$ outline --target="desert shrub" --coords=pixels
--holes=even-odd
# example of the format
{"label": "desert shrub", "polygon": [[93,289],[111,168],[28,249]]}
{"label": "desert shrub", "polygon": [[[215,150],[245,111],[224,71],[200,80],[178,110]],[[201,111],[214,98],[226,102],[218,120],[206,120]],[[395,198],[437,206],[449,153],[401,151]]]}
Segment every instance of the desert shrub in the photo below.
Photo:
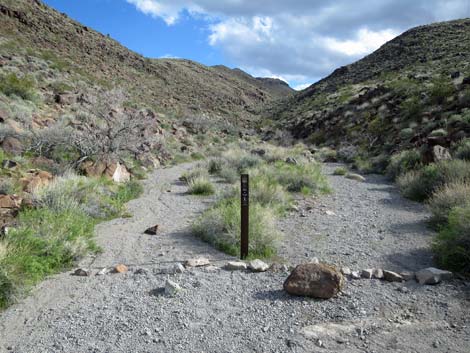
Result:
{"label": "desert shrub", "polygon": [[201,160],[205,158],[203,154],[199,152],[192,152],[191,154],[191,158],[194,160]]}
{"label": "desert shrub", "polygon": [[269,167],[260,168],[260,172],[265,174],[268,178],[276,181],[290,192],[300,192],[310,194],[325,192],[329,191],[327,182],[321,171],[321,167],[317,164],[312,163],[302,164],[289,164],[282,162],[278,162]]}
{"label": "desert shrub", "polygon": [[450,80],[446,80],[441,78],[441,79],[434,80],[432,87],[429,92],[430,100],[432,104],[443,104],[447,98],[452,96],[455,92],[455,88],[453,84]]}
{"label": "desert shrub", "polygon": [[199,178],[194,178],[189,181],[188,184],[188,192],[193,195],[210,195],[214,194],[215,190],[214,186],[211,181],[207,178],[205,177],[197,177]]}
{"label": "desert shrub", "polygon": [[12,179],[1,179],[0,182],[0,194],[4,194],[8,195],[9,194],[13,194],[19,191],[18,186]]}
{"label": "desert shrub", "polygon": [[185,172],[181,175],[179,179],[185,183],[188,184],[192,181],[196,179],[204,178],[208,179],[209,175],[207,169],[202,166],[198,166],[196,167],[191,169]]}
{"label": "desert shrub", "polygon": [[470,139],[465,139],[458,143],[456,150],[455,151],[455,157],[462,160],[470,161]]}
{"label": "desert shrub", "polygon": [[397,182],[403,195],[406,197],[416,201],[423,201],[431,197],[434,192],[447,184],[470,181],[470,162],[458,160],[453,160],[451,161],[443,161],[436,164],[430,164],[419,170],[411,171],[400,176],[397,180]]}
{"label": "desert shrub", "polygon": [[414,133],[413,129],[411,128],[405,128],[400,131],[400,137],[404,140],[408,140],[413,137]]}
{"label": "desert shrub", "polygon": [[324,147],[319,150],[319,151],[315,153],[315,157],[317,157],[318,156],[321,161],[333,162],[337,160],[337,152],[333,149],[326,147]]}
{"label": "desert shrub", "polygon": [[375,172],[375,169],[371,159],[367,157],[361,156],[356,156],[354,160],[353,166],[359,171],[366,174]]}
{"label": "desert shrub", "polygon": [[2,92],[8,96],[16,96],[20,97],[25,100],[34,100],[35,96],[35,82],[30,78],[25,76],[23,77],[19,77],[14,73],[12,73],[2,77],[0,81],[0,92]]}
{"label": "desert shrub", "polygon": [[221,178],[226,182],[230,184],[232,184],[238,181],[240,177],[240,173],[235,169],[231,167],[227,167],[223,169],[222,170],[219,174],[220,178]]}
{"label": "desert shrub", "polygon": [[412,149],[414,150],[406,150],[393,155],[392,156],[389,164],[386,171],[388,176],[395,179],[400,175],[411,170],[416,169],[420,167],[422,163],[422,159],[421,154],[418,150]]}
{"label": "desert shrub", "polygon": [[348,172],[348,170],[344,167],[339,167],[334,170],[333,175],[342,176],[346,175]]}
{"label": "desert shrub", "polygon": [[433,130],[430,134],[431,137],[443,137],[447,136],[447,131],[444,129],[435,129],[437,130]]}
{"label": "desert shrub", "polygon": [[33,195],[34,209],[23,209],[18,218],[18,226],[11,230],[2,240],[2,244],[9,243],[0,258],[0,307],[5,307],[24,291],[47,276],[71,267],[77,260],[89,252],[98,250],[92,239],[95,225],[99,220],[119,215],[123,212],[124,203],[137,196],[141,191],[140,185],[134,182],[118,185],[108,180],[87,178],[71,175],[59,178],[50,185],[38,191]]}
{"label": "desert shrub", "polygon": [[460,182],[447,185],[437,190],[429,201],[428,206],[433,215],[432,220],[435,224],[445,223],[452,209],[456,207],[464,207],[470,204],[470,183],[464,183]]}
{"label": "desert shrub", "polygon": [[468,205],[464,207],[457,207],[451,210],[448,220],[448,224],[440,231],[434,242],[433,247],[439,265],[453,271],[468,273],[470,272],[470,206]]}
{"label": "desert shrub", "polygon": [[214,175],[219,175],[226,165],[225,160],[221,158],[213,158],[209,160],[208,165],[208,170],[209,174]]}
{"label": "desert shrub", "polygon": [[414,118],[420,115],[423,109],[423,106],[419,98],[415,96],[408,99],[403,102],[402,102],[400,107],[403,113],[403,114],[407,119]]}
{"label": "desert shrub", "polygon": [[[235,256],[240,254],[240,227],[241,219],[240,201],[238,197],[225,199],[219,202],[212,208],[205,212],[193,225],[193,231],[195,235],[219,249],[227,253]],[[278,243],[279,235],[275,227],[275,218],[271,210],[256,203],[251,203],[250,208],[249,232],[250,236],[249,251],[250,257],[271,257],[275,255]]]}

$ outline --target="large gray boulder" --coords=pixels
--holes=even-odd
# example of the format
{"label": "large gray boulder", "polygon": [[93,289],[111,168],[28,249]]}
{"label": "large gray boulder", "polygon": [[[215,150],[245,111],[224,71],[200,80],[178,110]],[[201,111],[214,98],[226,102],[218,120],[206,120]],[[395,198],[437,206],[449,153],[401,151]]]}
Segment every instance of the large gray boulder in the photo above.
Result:
{"label": "large gray boulder", "polygon": [[329,299],[336,295],[343,288],[345,281],[343,275],[334,267],[324,264],[307,263],[297,266],[286,280],[283,287],[289,294],[324,299]]}
{"label": "large gray boulder", "polygon": [[438,269],[436,268],[430,267],[425,269],[424,269],[416,273],[416,277],[417,281],[421,284],[425,284],[429,285],[436,284],[440,283],[441,281],[451,279],[453,275],[452,272],[447,271]]}

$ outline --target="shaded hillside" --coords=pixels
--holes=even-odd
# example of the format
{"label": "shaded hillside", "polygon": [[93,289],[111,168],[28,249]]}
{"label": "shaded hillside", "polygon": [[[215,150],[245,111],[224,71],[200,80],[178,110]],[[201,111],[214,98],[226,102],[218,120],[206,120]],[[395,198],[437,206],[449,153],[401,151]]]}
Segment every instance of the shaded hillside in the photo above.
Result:
{"label": "shaded hillside", "polygon": [[[114,40],[83,25],[48,7],[38,0],[0,0],[0,65],[4,70],[11,68],[24,74],[34,74],[39,87],[46,93],[50,90],[50,85],[61,86],[63,90],[72,91],[79,90],[78,86],[95,85],[107,88],[118,85],[130,92],[132,103],[146,105],[158,111],[172,112],[179,116],[189,116],[201,114],[227,116],[238,118],[251,118],[261,105],[269,103],[291,91],[287,86],[282,91],[270,81],[257,80],[246,74],[242,76],[231,70],[222,70],[205,66],[188,60],[166,59],[147,59],[138,54],[127,49]],[[45,64],[50,71],[46,74],[40,72]]]}
{"label": "shaded hillside", "polygon": [[353,145],[357,152],[365,156],[382,154],[386,156],[397,150],[416,147],[426,148],[438,144],[449,147],[458,140],[470,135],[470,23],[468,19],[417,27],[408,31],[386,44],[372,54],[357,62],[338,69],[329,76],[268,111],[267,115],[273,119],[275,125],[281,129],[288,128],[296,138],[303,138],[313,143],[340,146]]}

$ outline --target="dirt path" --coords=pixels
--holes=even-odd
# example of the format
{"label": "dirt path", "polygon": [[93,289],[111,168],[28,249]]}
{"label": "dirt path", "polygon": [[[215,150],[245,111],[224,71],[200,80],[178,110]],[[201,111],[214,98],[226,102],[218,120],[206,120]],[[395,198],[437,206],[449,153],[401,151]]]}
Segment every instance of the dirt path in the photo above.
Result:
{"label": "dirt path", "polygon": [[[351,281],[341,296],[328,301],[291,297],[282,291],[282,283],[287,274],[269,272],[261,274],[230,272],[220,269],[195,269],[174,275],[164,274],[165,270],[175,263],[200,255],[211,258],[217,266],[229,258],[189,235],[188,224],[213,200],[185,195],[185,188],[177,179],[189,164],[156,171],[145,183],[145,194],[128,205],[133,217],[104,223],[97,227],[97,240],[105,251],[95,258],[86,258],[80,266],[98,268],[123,263],[131,266],[127,274],[82,278],[63,274],[55,276],[39,285],[29,297],[0,315],[0,352],[267,352],[468,352],[470,345],[469,308],[469,283],[455,281],[432,287],[422,287],[413,282],[394,284],[373,280]],[[424,226],[426,212],[421,206],[401,199],[394,188],[379,177],[370,177],[367,183],[359,184],[339,177],[329,176],[336,194],[323,197],[315,202],[301,201],[300,210],[279,223],[286,237],[281,255],[293,264],[314,256],[360,269],[365,265],[414,269],[431,263],[427,247],[431,236]],[[162,295],[162,287],[169,276],[184,288],[175,298]],[[142,235],[143,230],[156,223],[160,224],[160,233],[156,236]],[[327,166],[325,171],[330,174],[333,167]],[[326,215],[329,210],[336,215]]]}

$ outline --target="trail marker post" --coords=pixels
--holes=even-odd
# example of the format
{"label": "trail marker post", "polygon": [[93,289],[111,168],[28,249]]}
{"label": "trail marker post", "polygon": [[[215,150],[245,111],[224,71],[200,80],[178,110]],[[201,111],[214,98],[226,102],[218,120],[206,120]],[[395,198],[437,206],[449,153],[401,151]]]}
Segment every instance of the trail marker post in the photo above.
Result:
{"label": "trail marker post", "polygon": [[240,255],[241,253],[241,259],[245,259],[248,255],[249,245],[249,174],[242,174],[241,177],[241,250]]}

